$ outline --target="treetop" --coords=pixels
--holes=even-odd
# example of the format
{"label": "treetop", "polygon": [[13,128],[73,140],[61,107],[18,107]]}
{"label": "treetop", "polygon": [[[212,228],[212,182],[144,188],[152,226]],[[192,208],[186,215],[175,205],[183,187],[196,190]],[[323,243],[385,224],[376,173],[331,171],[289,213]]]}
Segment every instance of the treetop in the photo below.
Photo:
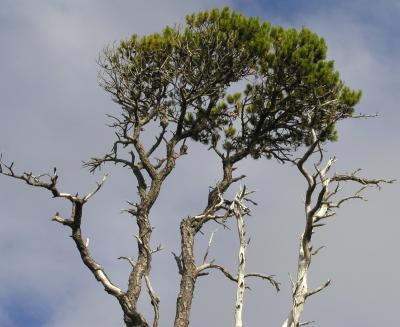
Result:
{"label": "treetop", "polygon": [[228,8],[200,12],[186,16],[186,26],[166,27],[162,32],[140,37],[136,35],[104,50],[100,58],[100,82],[103,88],[112,95],[113,100],[122,106],[126,123],[142,127],[152,121],[158,121],[160,127],[178,142],[188,138],[208,144],[224,158],[231,157],[235,160],[250,155],[255,158],[272,155],[281,158],[303,144],[309,144],[312,130],[324,141],[337,139],[336,121],[353,116],[354,107],[360,100],[361,92],[352,90],[344,84],[335,68],[333,60],[327,60],[327,45],[323,38],[306,28],[299,30],[274,26],[255,17],[247,17]]}

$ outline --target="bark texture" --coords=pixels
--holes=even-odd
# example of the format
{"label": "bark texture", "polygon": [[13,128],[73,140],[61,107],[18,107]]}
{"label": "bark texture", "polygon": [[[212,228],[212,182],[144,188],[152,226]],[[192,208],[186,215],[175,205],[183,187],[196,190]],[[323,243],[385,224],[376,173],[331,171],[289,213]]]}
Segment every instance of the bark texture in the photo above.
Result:
{"label": "bark texture", "polygon": [[224,206],[224,202],[222,195],[234,181],[232,174],[232,164],[228,161],[223,161],[223,179],[209,192],[208,203],[204,211],[200,214],[196,216],[183,219],[180,226],[181,234],[181,246],[180,265],[180,275],[181,273],[180,290],[177,299],[176,315],[174,322],[174,327],[184,327],[189,326],[191,305],[194,294],[195,285],[199,272],[194,256],[194,252],[195,236],[201,229],[204,224],[208,221],[216,218],[215,213]]}
{"label": "bark texture", "polygon": [[180,226],[181,236],[181,249],[182,265],[180,286],[180,290],[177,299],[176,312],[176,316],[174,324],[174,327],[185,327],[189,326],[191,306],[194,293],[195,285],[198,275],[197,268],[193,252],[195,231],[191,225],[192,222],[190,218],[187,218],[182,221]]}
{"label": "bark texture", "polygon": [[243,217],[244,214],[248,213],[248,208],[243,205],[243,199],[245,195],[245,187],[236,195],[233,204],[233,210],[236,217],[239,240],[238,263],[237,283],[237,287],[235,309],[235,327],[243,327],[243,321],[242,317],[244,300],[245,284],[245,277],[246,255],[246,248],[248,243],[245,236],[245,225]]}

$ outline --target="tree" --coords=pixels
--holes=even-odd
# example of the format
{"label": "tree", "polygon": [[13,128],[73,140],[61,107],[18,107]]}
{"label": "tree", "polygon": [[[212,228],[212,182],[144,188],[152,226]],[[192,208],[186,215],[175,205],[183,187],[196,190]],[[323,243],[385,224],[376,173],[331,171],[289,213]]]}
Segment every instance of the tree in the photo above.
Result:
{"label": "tree", "polygon": [[[245,157],[295,163],[307,181],[306,208],[306,226],[300,249],[298,280],[294,283],[293,306],[286,325],[297,326],[304,301],[311,293],[307,291],[306,277],[310,259],[311,235],[319,220],[324,219],[321,210],[329,212],[335,205],[328,200],[339,190],[328,192],[328,184],[332,182],[354,181],[363,185],[378,184],[385,181],[364,179],[354,175],[336,175],[328,180],[326,176],[328,168],[319,170],[313,175],[305,171],[304,164],[316,150],[321,156],[324,143],[337,139],[336,125],[339,120],[360,116],[354,114],[354,107],[360,99],[361,92],[352,90],[343,83],[332,61],[326,60],[326,46],[324,40],[309,30],[282,29],[224,8],[187,16],[186,27],[167,27],[160,33],[142,37],[134,36],[104,50],[99,59],[101,85],[121,107],[121,116],[110,116],[116,137],[109,152],[103,156],[92,158],[84,164],[92,173],[107,163],[121,165],[129,170],[137,180],[138,198],[136,203],[132,201],[126,211],[135,218],[138,228],[136,258],[122,257],[132,265],[127,290],[123,290],[112,282],[102,267],[90,254],[88,244],[82,234],[81,225],[84,205],[103,185],[105,177],[92,192],[84,196],[62,193],[57,186],[58,177],[56,168],[51,174],[34,175],[30,172],[16,173],[12,164],[0,162],[1,174],[22,180],[33,186],[48,189],[54,197],[64,198],[71,203],[71,218],[63,218],[57,212],[53,220],[72,229],[73,239],[84,263],[109,294],[115,297],[122,307],[126,326],[149,326],[148,320],[138,309],[137,304],[142,292],[142,282],[145,282],[154,310],[153,327],[158,325],[160,300],[151,284],[150,278],[152,255],[161,248],[151,249],[152,228],[151,210],[158,198],[161,188],[181,156],[190,155],[190,147],[193,142],[201,142],[220,159],[222,177],[210,190],[203,212],[182,219],[180,226],[181,242],[181,253],[175,256],[181,278],[174,326],[188,326],[192,300],[198,277],[207,274],[209,269],[218,269],[227,277],[238,284],[236,311],[236,325],[241,326],[241,310],[246,277],[259,277],[267,280],[278,290],[280,285],[269,275],[245,272],[245,251],[247,244],[244,231],[243,216],[250,212],[244,201],[251,201],[245,188],[241,189],[233,200],[225,199],[225,193],[234,183],[243,180],[245,176],[235,176],[234,171]],[[193,251],[197,234],[211,221],[223,224],[233,217],[237,218],[240,241],[238,273],[235,277],[223,267],[207,260],[207,252],[202,264],[198,265]],[[301,160],[293,159],[293,155],[304,146],[309,148]],[[312,195],[322,183],[322,189],[318,195],[316,204],[312,207]],[[155,137],[153,142],[147,137],[149,133]],[[242,92],[232,92],[240,87]],[[344,199],[335,204],[339,207]]]}
{"label": "tree", "polygon": [[[308,288],[308,272],[312,258],[324,247],[322,246],[313,250],[312,237],[317,228],[325,226],[327,220],[336,214],[335,210],[339,208],[344,202],[355,199],[365,200],[362,193],[370,186],[380,187],[382,183],[393,183],[395,180],[373,179],[363,178],[358,176],[360,169],[348,174],[341,174],[335,173],[330,176],[328,174],[332,166],[336,160],[335,156],[331,158],[323,165],[324,155],[320,140],[313,134],[313,141],[306,152],[298,159],[292,161],[306,180],[307,184],[304,200],[305,223],[303,232],[300,237],[299,248],[297,278],[294,282],[291,278],[292,288],[292,307],[282,327],[294,327],[307,324],[314,321],[301,323],[300,319],[306,300],[311,296],[321,291],[330,284],[330,279],[317,288],[310,290]],[[338,198],[338,194],[342,191],[341,182],[351,182],[361,186],[354,193],[344,197]],[[314,173],[310,173],[304,165],[311,157],[317,155],[318,159],[313,163]],[[333,184],[333,190],[329,189]]]}

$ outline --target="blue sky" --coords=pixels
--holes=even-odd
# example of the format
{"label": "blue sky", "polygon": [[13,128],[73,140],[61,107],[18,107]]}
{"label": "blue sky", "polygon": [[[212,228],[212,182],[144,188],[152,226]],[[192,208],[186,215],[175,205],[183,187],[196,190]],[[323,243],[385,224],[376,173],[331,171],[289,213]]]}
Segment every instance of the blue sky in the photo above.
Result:
{"label": "blue sky", "polygon": [[[367,176],[399,178],[399,109],[400,69],[399,64],[400,2],[396,0],[311,1],[177,1],[150,0],[146,1],[62,0],[25,1],[2,0],[0,4],[0,94],[2,100],[0,126],[0,151],[21,170],[46,171],[58,166],[63,191],[83,193],[91,189],[100,174],[93,176],[81,168],[81,161],[109,150],[114,135],[107,127],[105,114],[118,112],[118,108],[97,85],[96,56],[105,45],[135,33],[144,34],[160,30],[165,25],[183,21],[185,15],[194,11],[228,5],[248,15],[254,15],[285,27],[308,27],[327,39],[329,51],[344,79],[351,87],[363,90],[363,98],[357,110],[369,114],[379,113],[379,119],[347,121],[339,126],[340,140],[329,146],[329,154],[338,156],[337,171],[350,171],[362,166]],[[0,177],[0,327],[34,326],[57,327],[88,326],[123,326],[119,305],[108,296],[81,263],[67,230],[50,221],[56,211],[67,214],[68,208],[64,203],[50,199],[49,194]],[[397,272],[400,267],[398,254],[399,242],[397,232],[400,228],[397,205],[400,193],[398,183],[368,193],[368,203],[352,203],[342,209],[329,226],[316,235],[316,244],[328,246],[312,263],[310,282],[315,287],[330,277],[333,281],[329,289],[311,299],[306,307],[304,319],[317,320],[316,327],[396,325],[399,289]],[[246,326],[282,325],[290,306],[289,272],[295,273],[298,237],[302,226],[302,199],[304,183],[293,167],[281,166],[271,162],[253,162],[249,160],[240,169],[248,174],[246,184],[257,191],[256,200],[259,204],[247,226],[252,239],[248,254],[248,269],[276,275],[282,284],[282,290],[278,295],[261,283],[252,284],[253,291],[246,294],[244,318]],[[160,201],[153,211],[155,242],[161,241],[166,249],[154,258],[152,281],[161,298],[161,326],[171,326],[178,283],[175,263],[169,252],[178,252],[178,226],[181,218],[199,211],[203,206],[209,185],[214,184],[219,175],[217,160],[199,148],[194,148],[191,155],[181,161],[161,192]],[[115,258],[131,253],[135,247],[133,222],[118,213],[126,200],[135,200],[136,187],[133,179],[124,170],[107,167],[110,177],[102,192],[88,204],[84,232],[91,240],[91,250],[117,284],[124,287],[129,267]],[[199,281],[193,308],[191,327],[210,326],[232,326],[235,288],[217,273],[209,278]],[[220,230],[216,234],[211,256],[234,269],[236,254],[230,250],[236,247],[236,236]],[[214,225],[198,238],[198,252],[203,250]],[[146,315],[152,314],[147,300],[140,304]]]}

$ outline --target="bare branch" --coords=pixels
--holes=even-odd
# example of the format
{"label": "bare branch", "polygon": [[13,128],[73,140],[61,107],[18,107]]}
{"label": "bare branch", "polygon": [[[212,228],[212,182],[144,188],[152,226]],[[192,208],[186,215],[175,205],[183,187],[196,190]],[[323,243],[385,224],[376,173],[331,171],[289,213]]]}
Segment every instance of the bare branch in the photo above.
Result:
{"label": "bare branch", "polygon": [[351,181],[356,182],[363,185],[374,185],[380,188],[380,184],[384,183],[391,184],[395,182],[397,180],[393,179],[389,180],[383,179],[371,179],[363,178],[359,177],[356,175],[359,170],[349,175],[344,174],[338,175],[335,174],[331,179],[333,181],[338,181],[336,182],[343,181]]}
{"label": "bare branch", "polygon": [[59,214],[59,212],[55,212],[57,213],[55,214],[52,220],[67,226],[71,226],[73,224],[73,220],[72,219],[68,219],[62,218]]}
{"label": "bare branch", "polygon": [[347,201],[354,199],[360,199],[364,201],[367,201],[364,197],[360,196],[350,196],[348,197],[342,198],[341,200],[336,203],[330,203],[328,204],[329,208],[340,208],[341,204],[342,204]]}
{"label": "bare branch", "polygon": [[232,179],[232,183],[234,183],[243,179],[246,178],[246,175],[241,175],[237,177],[235,177]]}
{"label": "bare branch", "polygon": [[[36,187],[48,189],[52,193],[53,197],[61,197],[73,199],[72,195],[64,193],[60,194],[56,187],[58,179],[57,170],[55,167],[52,175],[48,174],[43,174],[36,176],[31,172],[25,172],[20,175],[15,174],[14,169],[13,171],[14,161],[9,165],[5,164],[2,160],[2,155],[0,155],[0,167],[5,167],[1,169],[0,174],[13,178],[21,180],[25,182],[29,185]],[[48,181],[42,179],[47,177]]]}
{"label": "bare branch", "polygon": [[[232,275],[227,269],[220,265],[216,264],[212,262],[208,262],[210,263],[205,263],[196,268],[199,275],[208,269],[214,269],[218,270],[224,274],[228,279],[238,284],[238,280],[237,276]],[[278,291],[280,291],[280,286],[279,288],[280,283],[274,280],[274,275],[266,275],[259,273],[245,273],[244,278],[254,277],[262,279],[269,281],[272,286]]]}
{"label": "bare branch", "polygon": [[[78,194],[74,195],[60,192],[57,188],[58,177],[56,168],[54,168],[52,174],[43,174],[36,176],[31,172],[26,172],[21,175],[17,175],[13,169],[13,162],[11,165],[7,165],[2,161],[2,157],[0,155],[0,166],[4,166],[5,170],[1,168],[1,174],[17,179],[21,180],[32,186],[47,189],[52,193],[53,197],[65,198],[71,202],[71,218],[67,219],[62,218],[58,212],[55,215],[52,220],[71,228],[72,232],[72,237],[79,252],[83,262],[108,293],[119,299],[124,295],[121,289],[113,284],[103,269],[91,256],[88,249],[88,241],[83,239],[81,229],[82,213],[84,204],[100,189],[104,182],[105,178],[98,184],[95,190],[84,197],[79,197]],[[43,179],[47,177],[47,181]]]}
{"label": "bare branch", "polygon": [[215,233],[217,230],[218,229],[214,230],[211,234],[209,239],[207,248],[205,254],[203,258],[203,263],[205,263],[207,259],[209,252],[213,239],[213,237]]}
{"label": "bare branch", "polygon": [[271,285],[275,287],[275,288],[278,293],[280,290],[280,283],[275,280],[274,277],[276,276],[272,275],[266,275],[258,273],[246,273],[245,276],[245,278],[252,277],[257,277],[268,281]]}
{"label": "bare branch", "polygon": [[154,316],[153,323],[153,327],[157,327],[159,322],[159,304],[160,300],[156,293],[155,292],[151,284],[150,279],[148,275],[144,276],[145,280],[148,291],[151,301],[152,307],[153,305]]}
{"label": "bare branch", "polygon": [[197,268],[197,272],[198,274],[202,272],[207,269],[216,269],[220,271],[230,280],[237,283],[238,282],[237,277],[235,277],[225,268],[224,267],[217,264],[211,263],[205,263],[198,267]]}
{"label": "bare branch", "polygon": [[151,250],[151,253],[154,254],[163,250],[164,248],[160,243],[155,249]]}
{"label": "bare branch", "polygon": [[327,287],[328,287],[331,281],[332,280],[329,280],[317,288],[310,291],[306,293],[306,298],[307,298],[321,291]]}
{"label": "bare branch", "polygon": [[166,132],[166,128],[164,126],[162,130],[156,139],[155,143],[152,146],[147,153],[147,156],[150,157],[157,148],[158,148],[162,141]]}
{"label": "bare branch", "polygon": [[97,187],[93,191],[89,193],[85,196],[83,197],[83,201],[86,202],[94,195],[98,192],[103,185],[106,180],[108,175],[106,175],[108,174],[104,175],[100,183],[96,183],[97,185]]}
{"label": "bare branch", "polygon": [[320,250],[323,250],[321,249],[325,248],[325,246],[321,246],[315,250],[311,252],[311,255],[314,256],[318,254]]}
{"label": "bare branch", "polygon": [[[326,219],[335,215],[333,209],[338,208],[345,202],[354,199],[364,199],[361,193],[370,185],[379,187],[383,183],[393,183],[395,180],[373,179],[369,179],[358,177],[359,169],[350,174],[335,174],[331,177],[327,176],[331,168],[336,161],[335,157],[329,159],[325,166],[320,168],[324,156],[322,147],[319,141],[315,139],[314,143],[310,145],[307,151],[301,158],[296,160],[298,169],[307,181],[305,204],[306,222],[300,240],[298,262],[297,281],[292,281],[293,293],[293,301],[292,308],[283,326],[295,326],[299,324],[300,316],[303,310],[306,299],[310,296],[319,292],[328,286],[330,282],[330,280],[318,288],[311,291],[307,290],[307,280],[308,270],[311,263],[311,257],[317,254],[324,247],[321,247],[314,251],[312,250],[311,241],[312,236],[316,228],[326,225],[318,222],[322,219]],[[362,185],[360,189],[352,195],[343,198],[334,203],[333,199],[340,191],[340,182],[355,182]],[[314,153],[319,153],[318,161],[314,166],[315,173],[312,176],[304,167],[305,163],[311,158]],[[331,182],[337,183],[335,187],[331,192],[329,189]]]}
{"label": "bare branch", "polygon": [[182,261],[179,255],[178,257],[174,252],[171,252],[172,254],[173,255],[178,267],[178,271],[180,275],[182,275],[183,269],[182,265]]}
{"label": "bare branch", "polygon": [[123,259],[128,261],[132,268],[136,267],[135,266],[135,263],[132,258],[126,256],[122,256],[117,258],[120,260],[122,260]]}

